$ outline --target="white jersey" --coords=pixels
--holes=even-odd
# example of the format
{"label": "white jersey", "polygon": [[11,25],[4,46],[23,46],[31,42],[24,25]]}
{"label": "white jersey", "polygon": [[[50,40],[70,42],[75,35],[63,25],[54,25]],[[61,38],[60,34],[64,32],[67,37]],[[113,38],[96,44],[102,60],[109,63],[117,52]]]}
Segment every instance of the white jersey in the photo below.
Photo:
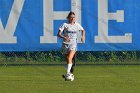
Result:
{"label": "white jersey", "polygon": [[72,25],[68,23],[65,23],[61,26],[60,26],[59,30],[62,32],[64,32],[64,36],[68,37],[70,40],[69,42],[65,41],[63,41],[63,43],[67,43],[76,42],[77,38],[77,35],[80,30],[83,30],[83,27],[79,24],[75,22],[76,23]]}

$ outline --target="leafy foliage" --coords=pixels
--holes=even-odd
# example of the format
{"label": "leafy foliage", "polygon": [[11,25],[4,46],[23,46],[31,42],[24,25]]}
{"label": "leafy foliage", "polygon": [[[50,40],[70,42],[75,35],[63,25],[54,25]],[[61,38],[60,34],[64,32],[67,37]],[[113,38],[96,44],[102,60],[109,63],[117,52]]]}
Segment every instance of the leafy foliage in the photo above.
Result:
{"label": "leafy foliage", "polygon": [[[95,52],[91,51],[85,52],[80,51],[76,53],[76,60],[80,62],[126,62],[139,61],[140,59],[140,51],[115,51],[111,52],[109,51],[99,52]],[[65,58],[61,51],[48,51],[46,52],[4,52],[0,53],[0,62],[31,62],[29,61],[34,62],[64,62],[65,60]]]}

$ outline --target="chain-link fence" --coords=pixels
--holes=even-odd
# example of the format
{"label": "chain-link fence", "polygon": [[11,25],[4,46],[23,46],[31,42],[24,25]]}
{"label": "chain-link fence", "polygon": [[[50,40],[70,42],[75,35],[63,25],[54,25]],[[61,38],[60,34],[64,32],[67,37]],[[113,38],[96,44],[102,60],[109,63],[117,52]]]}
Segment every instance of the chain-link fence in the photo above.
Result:
{"label": "chain-link fence", "polygon": [[[60,64],[65,64],[66,62],[66,60],[64,56],[61,51],[48,51],[46,52],[1,52],[0,55],[0,64],[3,65],[11,65],[15,64],[19,65],[24,64],[55,64],[53,65]],[[90,51],[86,52],[78,51],[76,54],[76,60],[77,64],[140,64],[140,51],[115,51],[111,52],[106,51],[102,52],[96,52]]]}

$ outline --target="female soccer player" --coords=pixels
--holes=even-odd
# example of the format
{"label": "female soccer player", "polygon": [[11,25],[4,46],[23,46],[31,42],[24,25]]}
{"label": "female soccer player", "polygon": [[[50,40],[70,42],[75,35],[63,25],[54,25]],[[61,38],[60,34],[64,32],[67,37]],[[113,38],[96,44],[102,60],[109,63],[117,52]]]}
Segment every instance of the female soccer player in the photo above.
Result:
{"label": "female soccer player", "polygon": [[58,38],[59,37],[63,39],[62,49],[63,47],[63,53],[66,54],[67,60],[67,68],[66,75],[69,74],[72,66],[72,60],[76,52],[77,44],[77,36],[79,30],[80,32],[81,30],[82,34],[81,40],[83,44],[85,40],[85,31],[81,25],[79,23],[75,22],[75,14],[74,12],[70,12],[67,17],[67,23],[63,23],[62,26],[60,26],[58,34]]}

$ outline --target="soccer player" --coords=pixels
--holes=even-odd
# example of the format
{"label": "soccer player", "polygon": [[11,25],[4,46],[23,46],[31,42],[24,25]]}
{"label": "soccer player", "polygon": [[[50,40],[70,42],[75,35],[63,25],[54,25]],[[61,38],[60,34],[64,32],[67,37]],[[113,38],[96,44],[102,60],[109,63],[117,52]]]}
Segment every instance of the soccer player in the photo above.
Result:
{"label": "soccer player", "polygon": [[80,30],[82,33],[81,40],[83,44],[85,40],[85,31],[81,25],[79,23],[75,22],[75,13],[71,11],[68,15],[67,18],[67,22],[62,24],[59,28],[58,37],[62,38],[63,40],[62,46],[63,52],[66,56],[67,60],[67,62],[66,75],[71,73],[70,70],[71,72],[72,64],[73,64],[72,60],[76,52],[77,46],[77,35]]}

